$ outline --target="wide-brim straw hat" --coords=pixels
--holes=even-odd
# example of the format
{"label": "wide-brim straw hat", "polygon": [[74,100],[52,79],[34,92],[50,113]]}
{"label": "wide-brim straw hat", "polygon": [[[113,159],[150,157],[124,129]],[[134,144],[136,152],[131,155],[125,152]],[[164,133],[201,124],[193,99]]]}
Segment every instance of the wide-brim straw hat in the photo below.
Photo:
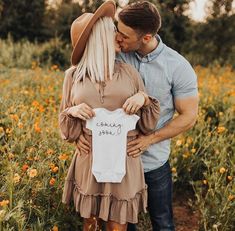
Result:
{"label": "wide-brim straw hat", "polygon": [[[72,65],[77,65],[81,58],[85,49],[88,38],[93,26],[97,21],[99,19],[102,17],[110,17],[114,18],[115,13],[116,9],[116,5],[114,1],[113,0],[109,0],[105,2],[94,12],[96,13],[85,13],[83,14],[73,21],[70,32],[73,49],[71,57],[71,61]],[[96,42],[100,42],[102,41],[98,41]]]}

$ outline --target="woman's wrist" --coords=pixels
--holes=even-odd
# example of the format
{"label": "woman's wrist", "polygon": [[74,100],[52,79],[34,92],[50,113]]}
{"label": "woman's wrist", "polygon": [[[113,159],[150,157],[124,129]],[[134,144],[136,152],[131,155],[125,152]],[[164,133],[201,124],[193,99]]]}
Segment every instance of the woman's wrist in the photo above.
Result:
{"label": "woman's wrist", "polygon": [[140,93],[144,98],[144,105],[142,106],[146,106],[149,105],[150,101],[148,96],[144,91],[140,91],[137,93]]}

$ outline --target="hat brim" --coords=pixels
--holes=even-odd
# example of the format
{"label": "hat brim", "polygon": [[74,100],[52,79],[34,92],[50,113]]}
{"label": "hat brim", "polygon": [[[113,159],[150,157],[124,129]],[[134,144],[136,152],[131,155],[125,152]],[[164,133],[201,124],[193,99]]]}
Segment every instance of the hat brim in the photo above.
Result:
{"label": "hat brim", "polygon": [[71,59],[72,66],[73,65],[77,65],[81,58],[85,48],[87,40],[91,31],[93,26],[99,18],[104,17],[110,17],[114,18],[116,7],[115,2],[111,0],[105,2],[96,10],[94,14],[88,22],[84,29],[81,33],[76,43],[72,52]]}

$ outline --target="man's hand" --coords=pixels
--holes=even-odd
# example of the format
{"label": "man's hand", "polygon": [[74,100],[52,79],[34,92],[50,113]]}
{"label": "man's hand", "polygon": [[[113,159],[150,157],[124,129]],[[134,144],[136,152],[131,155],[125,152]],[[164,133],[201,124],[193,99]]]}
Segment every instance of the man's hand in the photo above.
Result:
{"label": "man's hand", "polygon": [[128,155],[133,157],[137,157],[143,153],[145,151],[146,151],[151,144],[151,140],[150,135],[144,136],[146,135],[140,135],[139,137],[132,141],[128,142],[127,147],[127,153]]}
{"label": "man's hand", "polygon": [[90,145],[86,138],[85,138],[83,134],[82,133],[79,137],[79,139],[77,143],[76,144],[78,148],[79,149],[84,152],[88,154],[90,151]]}

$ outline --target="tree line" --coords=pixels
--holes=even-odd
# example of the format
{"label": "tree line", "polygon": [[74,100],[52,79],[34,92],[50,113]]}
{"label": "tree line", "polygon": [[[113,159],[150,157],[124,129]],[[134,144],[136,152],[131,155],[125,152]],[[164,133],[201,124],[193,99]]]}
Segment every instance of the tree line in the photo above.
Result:
{"label": "tree line", "polygon": [[[160,35],[166,44],[186,56],[195,64],[207,65],[216,62],[221,65],[230,64],[235,67],[235,45],[234,41],[235,35],[235,15],[232,6],[233,0],[208,0],[207,16],[205,22],[195,22],[185,13],[189,7],[189,3],[195,0],[151,0],[151,2],[157,6],[162,16],[162,27],[159,32]],[[68,0],[63,0],[55,6],[50,5],[47,0],[0,0],[0,38],[5,39],[10,35],[15,42],[23,39],[35,42],[42,43],[56,37],[60,39],[65,44],[70,45],[70,26],[73,20],[84,12],[93,12],[96,8],[102,4],[102,0],[95,1],[89,0],[78,1]]]}

